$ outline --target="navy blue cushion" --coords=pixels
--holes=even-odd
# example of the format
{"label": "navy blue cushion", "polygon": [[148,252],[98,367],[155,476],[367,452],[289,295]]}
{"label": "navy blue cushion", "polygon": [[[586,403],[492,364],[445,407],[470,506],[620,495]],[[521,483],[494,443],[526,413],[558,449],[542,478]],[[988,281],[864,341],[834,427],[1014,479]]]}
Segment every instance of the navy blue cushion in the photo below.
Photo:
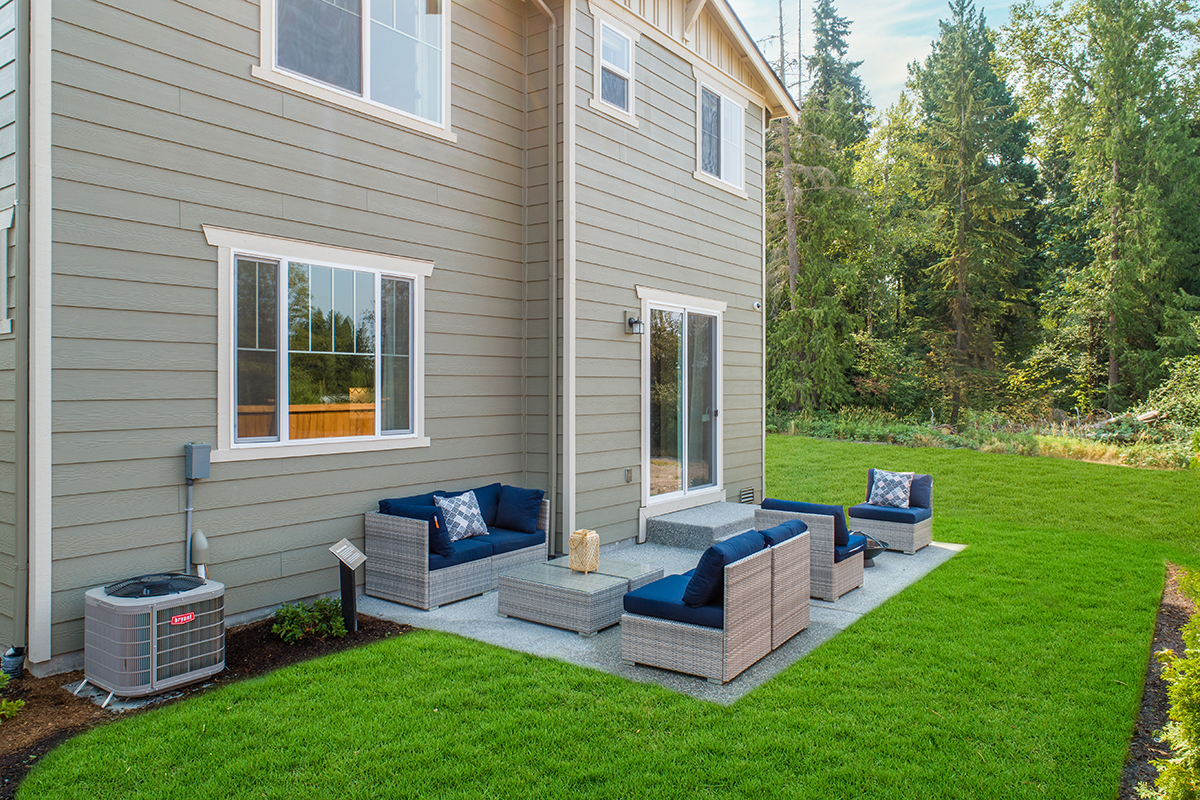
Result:
{"label": "navy blue cushion", "polygon": [[766,545],[762,534],[757,531],[747,531],[714,544],[704,552],[683,594],[683,601],[694,608],[723,600],[724,574],[724,567],[762,550]]}
{"label": "navy blue cushion", "polygon": [[493,556],[539,545],[545,545],[545,532],[540,530],[533,533],[525,533],[508,530],[496,527],[489,527],[488,534],[472,538],[490,543],[493,548]]}
{"label": "navy blue cushion", "polygon": [[[914,474],[909,493],[909,506],[930,509],[931,505],[932,477],[927,474]],[[868,478],[866,500],[870,499],[874,481],[875,469],[868,469]]]}
{"label": "navy blue cushion", "polygon": [[504,485],[499,492],[499,504],[494,525],[497,527],[524,533],[535,533],[538,529],[538,519],[544,494],[543,490],[530,490]]}
{"label": "navy blue cushion", "polygon": [[489,527],[496,525],[496,518],[501,488],[500,482],[469,490],[445,493],[445,496],[452,497],[460,496],[469,491],[473,492],[479,507],[481,515],[485,523]]}
{"label": "navy blue cushion", "polygon": [[459,540],[452,543],[453,554],[448,556],[429,554],[429,570],[432,571],[489,557],[493,554],[492,545],[487,542],[480,541],[484,536],[479,536]]}
{"label": "navy blue cushion", "polygon": [[789,520],[774,527],[764,530],[760,532],[767,545],[772,546],[776,545],[808,530],[807,524],[800,520]]}
{"label": "navy blue cushion", "polygon": [[406,505],[398,504],[394,500],[380,501],[380,512],[389,515],[427,521],[428,525],[428,531],[429,553],[449,557],[453,555],[452,545],[441,509],[435,506],[413,505]]}
{"label": "navy blue cushion", "polygon": [[391,512],[386,509],[385,505],[418,506],[435,506],[435,502],[433,498],[436,496],[445,496],[444,492],[439,491],[435,491],[425,494],[401,498],[387,499],[379,501],[379,511],[386,514]]}
{"label": "navy blue cushion", "polygon": [[865,536],[861,534],[850,534],[848,538],[848,543],[844,546],[835,546],[834,551],[834,563],[840,562],[858,553],[862,553],[865,549],[867,540]]}
{"label": "navy blue cushion", "polygon": [[777,510],[808,514],[834,516],[834,546],[846,546],[849,534],[843,507],[839,505],[825,505],[765,498],[761,507],[767,510]]}
{"label": "navy blue cushion", "polygon": [[689,581],[688,575],[670,575],[625,594],[623,602],[625,611],[636,614],[700,625],[715,628],[723,628],[723,606],[720,601],[696,607],[686,604],[682,599]]}
{"label": "navy blue cushion", "polygon": [[931,508],[913,507],[902,509],[863,503],[852,507],[848,510],[849,516],[853,518],[912,524],[930,518],[932,514]]}

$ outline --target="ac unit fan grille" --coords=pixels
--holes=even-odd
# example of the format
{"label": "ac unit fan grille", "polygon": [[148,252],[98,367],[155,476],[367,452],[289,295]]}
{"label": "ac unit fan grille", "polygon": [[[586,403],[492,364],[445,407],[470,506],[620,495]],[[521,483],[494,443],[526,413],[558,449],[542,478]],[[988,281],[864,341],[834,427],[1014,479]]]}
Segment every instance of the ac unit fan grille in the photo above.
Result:
{"label": "ac unit fan grille", "polygon": [[[207,600],[157,610],[156,631],[158,646],[156,681],[162,681],[219,664],[224,661],[224,597],[218,597]],[[193,613],[195,618],[185,623],[171,624],[172,620]]]}

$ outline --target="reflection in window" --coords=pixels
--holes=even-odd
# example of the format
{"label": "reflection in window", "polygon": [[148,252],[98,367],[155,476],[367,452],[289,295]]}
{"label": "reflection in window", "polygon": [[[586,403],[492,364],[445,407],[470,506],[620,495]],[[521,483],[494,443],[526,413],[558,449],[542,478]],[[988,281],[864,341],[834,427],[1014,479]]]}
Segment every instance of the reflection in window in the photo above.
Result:
{"label": "reflection in window", "polygon": [[237,302],[236,333],[237,346],[235,388],[237,413],[235,434],[239,440],[270,440],[278,437],[278,301],[278,262],[238,259],[236,265]]}
{"label": "reflection in window", "polygon": [[717,319],[716,315],[651,308],[650,313],[650,346],[649,373],[650,495],[655,496],[716,486],[718,393],[717,372]]}
{"label": "reflection in window", "polygon": [[658,309],[650,309],[650,385],[649,389],[650,411],[650,495],[658,495],[682,490],[682,450],[681,431],[682,403],[682,313]]}
{"label": "reflection in window", "polygon": [[629,91],[632,72],[631,58],[632,42],[628,37],[606,24],[601,23],[601,42],[600,53],[601,73],[600,77],[601,99],[626,113],[630,110]]}

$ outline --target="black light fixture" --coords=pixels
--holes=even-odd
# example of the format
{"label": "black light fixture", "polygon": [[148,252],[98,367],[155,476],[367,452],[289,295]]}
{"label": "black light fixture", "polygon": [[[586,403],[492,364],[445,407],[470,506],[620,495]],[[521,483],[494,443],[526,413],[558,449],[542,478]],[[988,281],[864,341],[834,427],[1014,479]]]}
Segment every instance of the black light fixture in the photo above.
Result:
{"label": "black light fixture", "polygon": [[645,326],[643,320],[637,317],[628,317],[626,321],[626,332],[629,334],[640,335],[644,334]]}

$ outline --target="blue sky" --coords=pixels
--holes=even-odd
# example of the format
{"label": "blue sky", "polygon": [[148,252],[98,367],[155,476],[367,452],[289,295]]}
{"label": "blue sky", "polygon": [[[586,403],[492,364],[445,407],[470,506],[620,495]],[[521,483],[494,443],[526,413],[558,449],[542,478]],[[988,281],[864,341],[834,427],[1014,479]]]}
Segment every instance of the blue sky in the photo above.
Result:
{"label": "blue sky", "polygon": [[[911,61],[924,59],[929,52],[931,42],[939,36],[938,20],[950,16],[946,0],[834,0],[839,14],[852,20],[848,58],[864,61],[859,70],[876,108],[880,113],[898,99],[907,77],[907,66]],[[766,57],[774,62],[778,59],[778,42],[763,40],[778,33],[779,0],[729,0],[732,6]],[[976,1],[976,7],[983,10],[990,27],[997,28],[1008,21],[1008,9],[1013,0]],[[795,56],[797,0],[784,0],[783,9],[788,49]],[[803,0],[803,45],[806,53],[812,42],[810,11],[816,0]]]}

